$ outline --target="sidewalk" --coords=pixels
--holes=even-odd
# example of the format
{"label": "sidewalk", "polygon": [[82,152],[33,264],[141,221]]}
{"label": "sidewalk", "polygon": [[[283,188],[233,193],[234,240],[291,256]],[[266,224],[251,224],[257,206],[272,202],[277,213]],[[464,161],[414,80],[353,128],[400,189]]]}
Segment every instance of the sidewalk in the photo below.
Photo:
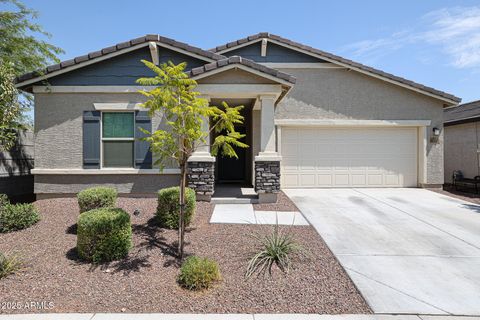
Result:
{"label": "sidewalk", "polygon": [[467,320],[480,320],[480,316],[476,317],[468,316],[442,316],[420,315],[395,315],[377,314],[367,315],[363,314],[359,315],[352,314],[342,315],[299,314],[140,314],[112,313],[108,314],[102,313],[78,314],[72,313],[68,314],[55,314],[6,315],[0,315],[0,320],[61,320],[65,319],[72,320],[458,320],[462,319]]}

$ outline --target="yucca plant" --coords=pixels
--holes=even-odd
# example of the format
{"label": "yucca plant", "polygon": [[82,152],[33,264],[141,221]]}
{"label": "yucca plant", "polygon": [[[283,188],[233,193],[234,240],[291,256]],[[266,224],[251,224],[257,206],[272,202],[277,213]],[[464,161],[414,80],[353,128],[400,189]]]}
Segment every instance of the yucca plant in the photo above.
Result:
{"label": "yucca plant", "polygon": [[17,271],[22,268],[22,263],[18,256],[14,255],[8,257],[6,256],[2,253],[0,253],[0,279],[1,279]]}
{"label": "yucca plant", "polygon": [[260,251],[251,258],[248,263],[245,277],[249,278],[256,273],[260,275],[264,275],[268,272],[271,276],[273,266],[275,265],[283,272],[288,273],[291,268],[293,255],[304,252],[303,248],[299,245],[291,235],[284,231],[280,230],[277,222],[272,233],[263,236],[257,237],[260,243]]}

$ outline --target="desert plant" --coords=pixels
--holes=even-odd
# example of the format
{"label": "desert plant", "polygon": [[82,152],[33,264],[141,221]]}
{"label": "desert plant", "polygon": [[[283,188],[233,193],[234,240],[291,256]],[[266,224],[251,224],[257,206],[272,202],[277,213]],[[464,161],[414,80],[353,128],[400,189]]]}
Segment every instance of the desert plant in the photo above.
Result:
{"label": "desert plant", "polygon": [[22,263],[18,256],[14,255],[10,256],[6,256],[2,253],[0,253],[0,279],[1,279],[17,271],[22,268]]}
{"label": "desert plant", "polygon": [[215,282],[220,280],[221,276],[218,265],[216,262],[210,259],[196,256],[191,256],[186,259],[182,265],[180,270],[180,274],[178,280],[181,286],[190,290],[198,290],[207,289],[212,286]]}
{"label": "desert plant", "polygon": [[303,252],[303,248],[299,245],[291,235],[279,229],[278,222],[271,233],[261,236],[255,237],[259,240],[260,251],[258,252],[249,260],[245,276],[247,279],[257,272],[263,276],[268,271],[269,275],[271,275],[273,266],[276,265],[281,271],[288,273],[291,267],[292,261],[292,255]]}
{"label": "desert plant", "polygon": [[36,223],[40,220],[40,217],[37,210],[33,204],[12,204],[9,202],[5,202],[0,208],[0,233],[4,233],[24,229]]}
{"label": "desert plant", "polygon": [[82,259],[96,263],[106,262],[122,258],[126,256],[132,247],[132,231],[129,214],[123,210],[118,208],[101,208],[82,213],[78,219],[77,228],[77,250],[79,255]]}
{"label": "desert plant", "polygon": [[116,202],[117,197],[117,193],[116,189],[107,187],[94,187],[83,190],[77,194],[78,203],[80,208],[80,213],[100,208],[105,208],[114,207]]}
{"label": "desert plant", "polygon": [[[158,193],[157,218],[161,226],[171,229],[178,229],[179,225],[180,206],[179,201],[180,192],[179,187],[162,188]],[[190,188],[186,188],[185,199],[185,226],[189,225],[194,215],[196,202],[196,196],[194,190]]]}

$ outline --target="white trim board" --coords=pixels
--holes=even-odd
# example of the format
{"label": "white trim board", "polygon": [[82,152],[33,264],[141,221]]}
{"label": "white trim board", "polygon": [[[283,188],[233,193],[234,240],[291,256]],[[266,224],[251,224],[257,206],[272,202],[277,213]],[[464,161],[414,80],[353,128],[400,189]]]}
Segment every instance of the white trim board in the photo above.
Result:
{"label": "white trim board", "polygon": [[[262,95],[273,95],[278,97],[282,92],[282,86],[279,84],[223,84],[199,84],[196,90],[205,95],[212,97],[228,98],[231,97],[251,97],[253,98]],[[123,93],[128,94],[137,93],[141,90],[151,90],[155,88],[154,86],[150,86],[146,87],[142,86],[33,86],[33,93]]]}
{"label": "white trim board", "polygon": [[137,110],[146,111],[149,109],[143,108],[142,107],[142,103],[131,102],[127,102],[121,103],[122,102],[118,103],[93,103],[94,107],[95,110],[104,111],[130,111]]}
{"label": "white trim board", "polygon": [[128,175],[136,174],[143,175],[157,175],[176,174],[180,174],[180,169],[164,169],[162,172],[158,169],[118,169],[111,168],[95,169],[80,169],[76,168],[68,169],[50,169],[39,168],[30,170],[32,174],[43,175],[117,175],[121,174]]}
{"label": "white trim board", "polygon": [[111,53],[100,56],[96,58],[92,59],[49,73],[18,83],[15,85],[17,88],[41,81],[52,77],[84,67],[101,61],[106,60],[119,55],[145,47],[150,46],[152,42],[156,43],[156,45],[161,47],[181,53],[207,62],[214,62],[215,60],[193,53],[189,51],[165,44],[158,41],[154,41],[150,41],[119,50]]}
{"label": "white trim board", "polygon": [[432,122],[429,120],[361,120],[339,119],[275,119],[275,125],[282,126],[316,126],[314,127],[323,126],[350,126],[354,127],[363,126],[371,126],[380,127],[395,126],[420,127],[429,126]]}

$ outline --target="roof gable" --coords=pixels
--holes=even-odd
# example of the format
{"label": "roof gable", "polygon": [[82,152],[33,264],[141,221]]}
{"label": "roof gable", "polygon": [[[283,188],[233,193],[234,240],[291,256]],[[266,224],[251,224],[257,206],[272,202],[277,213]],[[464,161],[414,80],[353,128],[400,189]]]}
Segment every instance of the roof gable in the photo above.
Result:
{"label": "roof gable", "polygon": [[44,70],[40,70],[25,74],[17,78],[17,88],[25,89],[37,82],[47,79],[81,68],[121,55],[143,48],[147,48],[152,42],[162,48],[171,50],[192,58],[198,59],[198,61],[210,62],[224,58],[223,56],[177,41],[157,35],[147,35],[135,39],[117,44],[103,49],[70,59],[54,65],[49,66]]}
{"label": "roof gable", "polygon": [[327,52],[275,35],[263,32],[222,45],[209,50],[219,54],[226,54],[231,51],[241,47],[267,39],[268,43],[273,43],[326,61],[351,69],[403,87],[429,96],[446,102],[450,105],[455,105],[462,100],[455,96],[439,90],[399,77],[365,65],[355,62]]}
{"label": "roof gable", "polygon": [[248,45],[221,53],[226,56],[240,56],[257,62],[266,63],[317,63],[328,62],[326,61],[306,54],[274,43],[267,43],[265,56],[261,56],[261,45],[262,47],[261,38],[257,41],[248,44]]}
{"label": "roof gable", "polygon": [[[148,47],[142,47],[142,48],[120,55],[77,69],[53,77],[48,80],[49,85],[60,86],[103,85],[136,85],[136,80],[141,77],[151,77],[155,75],[152,71],[143,64],[141,60],[152,61],[151,53]],[[183,62],[187,63],[187,71],[205,64],[205,61],[165,48],[158,48],[157,52],[159,63],[164,63],[170,61],[176,64]]]}

